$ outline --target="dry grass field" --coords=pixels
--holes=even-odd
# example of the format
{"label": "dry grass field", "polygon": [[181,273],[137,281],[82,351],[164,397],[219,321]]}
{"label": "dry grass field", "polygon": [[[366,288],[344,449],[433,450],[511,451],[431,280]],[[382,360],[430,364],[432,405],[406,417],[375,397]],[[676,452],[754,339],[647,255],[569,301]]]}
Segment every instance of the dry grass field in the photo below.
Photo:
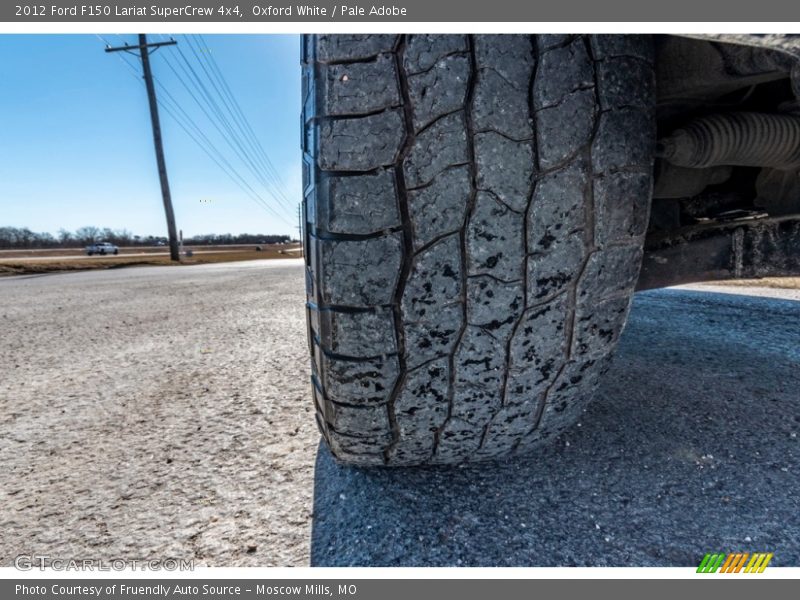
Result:
{"label": "dry grass field", "polygon": [[[168,250],[163,247],[120,248],[120,254],[115,256],[87,256],[78,249],[26,250],[0,251],[0,276],[36,274],[44,273],[118,268],[136,266],[177,266],[169,260]],[[185,248],[192,251],[192,256],[181,255],[180,265],[186,265],[254,260],[296,258],[300,256],[300,248],[298,244],[290,245],[263,245],[261,251],[257,251],[255,245],[217,246],[194,246]]]}
{"label": "dry grass field", "polygon": [[800,289],[800,277],[772,277],[753,280],[734,280],[714,282],[714,285],[749,287],[762,287],[778,289]]}

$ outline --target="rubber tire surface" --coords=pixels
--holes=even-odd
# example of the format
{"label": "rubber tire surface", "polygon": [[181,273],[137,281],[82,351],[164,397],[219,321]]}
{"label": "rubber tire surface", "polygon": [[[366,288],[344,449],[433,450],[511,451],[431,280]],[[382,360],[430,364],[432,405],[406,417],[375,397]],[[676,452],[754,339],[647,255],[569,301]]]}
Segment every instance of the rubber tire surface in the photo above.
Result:
{"label": "rubber tire surface", "polygon": [[574,424],[592,396],[624,326],[640,266],[649,209],[655,134],[653,58],[649,36],[559,35],[316,35],[303,38],[303,127],[305,235],[309,337],[313,365],[312,386],[320,430],[337,460],[356,465],[448,464],[493,459],[528,451]]}

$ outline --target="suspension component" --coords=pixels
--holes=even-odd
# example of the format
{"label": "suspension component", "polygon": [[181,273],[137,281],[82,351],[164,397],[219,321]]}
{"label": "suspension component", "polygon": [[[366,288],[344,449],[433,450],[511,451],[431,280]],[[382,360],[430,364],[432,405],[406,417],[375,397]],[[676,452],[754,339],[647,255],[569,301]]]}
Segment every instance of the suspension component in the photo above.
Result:
{"label": "suspension component", "polygon": [[653,198],[664,199],[688,198],[697,195],[710,185],[715,185],[725,182],[731,175],[733,168],[729,166],[720,166],[709,168],[691,168],[676,166],[664,160],[658,160],[655,167],[655,183],[653,193]]}
{"label": "suspension component", "polygon": [[733,112],[697,118],[658,141],[657,155],[676,166],[695,168],[701,168],[726,165],[735,166],[768,167],[783,170],[800,169],[800,116],[789,114],[770,114],[751,112]]}

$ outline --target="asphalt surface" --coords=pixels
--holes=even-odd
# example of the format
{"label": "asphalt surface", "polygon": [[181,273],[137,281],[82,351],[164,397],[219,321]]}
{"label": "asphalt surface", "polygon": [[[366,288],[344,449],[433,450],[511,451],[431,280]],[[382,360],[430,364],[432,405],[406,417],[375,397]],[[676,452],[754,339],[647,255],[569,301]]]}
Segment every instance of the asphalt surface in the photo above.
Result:
{"label": "asphalt surface", "polygon": [[793,300],[672,289],[638,294],[612,370],[579,426],[537,456],[511,463],[453,469],[362,471],[338,467],[323,447],[317,455],[311,560],[313,565],[452,566],[696,566],[707,551],[774,551],[774,565],[800,566],[800,448],[800,295],[797,291],[727,288],[730,292],[790,296]]}
{"label": "asphalt surface", "polygon": [[[21,256],[16,256],[8,257],[0,253],[0,263],[6,262],[10,263],[29,262],[52,261],[79,260],[107,259],[125,257],[162,257],[170,255],[169,251],[157,252],[134,252],[125,250],[121,250],[118,255],[110,254],[97,254],[90,256],[86,254],[56,255],[49,256],[45,255]],[[243,248],[238,248],[232,249],[223,247],[219,249],[203,250],[192,250],[192,253],[197,255],[208,254],[213,254],[242,252]],[[287,248],[286,252],[300,252],[299,248]],[[249,245],[243,249],[249,250],[253,248],[257,245]]]}
{"label": "asphalt surface", "polygon": [[359,470],[337,466],[319,444],[309,396],[301,262],[282,260],[0,278],[0,565],[8,565],[22,552],[62,557],[194,558],[197,563],[217,566],[360,565],[553,565],[686,566],[712,551],[771,551],[774,565],[800,565],[800,292],[752,288],[673,289],[638,294],[612,371],[579,425],[534,457],[507,463],[448,469]]}

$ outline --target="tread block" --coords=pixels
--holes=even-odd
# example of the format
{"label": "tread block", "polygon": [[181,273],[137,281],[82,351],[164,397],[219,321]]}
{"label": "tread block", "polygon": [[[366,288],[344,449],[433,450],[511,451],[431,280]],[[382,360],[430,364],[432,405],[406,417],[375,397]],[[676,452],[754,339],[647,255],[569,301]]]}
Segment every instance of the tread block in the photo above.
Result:
{"label": "tread block", "polygon": [[544,439],[550,439],[562,433],[574,425],[596,394],[597,385],[601,377],[608,368],[608,359],[600,361],[571,361],[567,363],[558,380],[555,384],[542,413],[538,428],[526,437],[525,445],[537,445]]}
{"label": "tread block", "polygon": [[556,167],[588,145],[591,140],[595,124],[595,93],[593,89],[575,91],[565,96],[560,103],[551,107],[542,109],[536,112],[536,127],[539,169],[546,170]]}
{"label": "tread block", "polygon": [[369,171],[380,167],[392,165],[395,161],[406,135],[403,115],[399,109],[392,109],[378,114],[356,118],[344,118],[323,122],[319,127],[319,140],[318,160],[319,168],[325,170],[354,171],[358,172]]}
{"label": "tread block", "polygon": [[482,434],[482,427],[477,428],[472,424],[456,418],[450,418],[440,432],[436,452],[431,460],[432,463],[455,464],[469,460],[474,456],[480,446]]}
{"label": "tread block", "polygon": [[546,254],[540,255],[531,255],[527,257],[528,299],[528,304],[533,305],[566,291],[576,280],[580,274],[580,269],[585,260],[586,251],[581,232],[576,232],[558,243],[554,243],[548,250]]}
{"label": "tread block", "polygon": [[409,74],[415,74],[429,70],[444,57],[457,53],[467,52],[469,48],[467,36],[463,35],[409,35],[403,56],[405,68]]}
{"label": "tread block", "polygon": [[545,175],[536,183],[531,208],[528,212],[527,241],[527,249],[528,253],[547,254],[557,244],[565,241],[584,226],[585,200],[590,180],[587,172],[588,166],[581,161],[574,161],[565,167]]}
{"label": "tread block", "polygon": [[353,313],[324,310],[319,313],[321,331],[320,340],[323,347],[327,352],[350,357],[372,357],[396,353],[396,345],[393,315],[390,308],[379,307],[370,312],[357,312]]}
{"label": "tread block", "polygon": [[324,114],[328,116],[345,116],[369,113],[398,106],[402,103],[394,56],[382,53],[374,62],[327,65],[325,71]]}
{"label": "tread block", "polygon": [[476,455],[479,459],[484,460],[501,458],[509,454],[515,447],[521,438],[525,436],[535,425],[535,415],[540,401],[529,398],[522,403],[501,408],[493,418],[487,427],[482,446],[477,450]]}
{"label": "tread block", "polygon": [[629,56],[638,58],[649,64],[654,64],[654,48],[650,35],[620,35],[598,34],[590,37],[593,57],[597,60],[601,60],[612,57],[625,56]]}
{"label": "tread block", "polygon": [[323,178],[317,188],[316,211],[312,221],[316,227],[333,233],[352,234],[369,234],[400,226],[401,222],[394,172],[392,169],[382,169],[376,172],[359,176],[334,176]]}
{"label": "tread block", "polygon": [[655,96],[655,78],[652,70],[640,60],[632,57],[611,57],[598,63],[597,67],[598,87],[598,96],[601,110],[617,109],[627,107],[636,107],[646,112],[652,111],[654,107],[652,100]]}
{"label": "tread block", "polygon": [[395,356],[388,356],[383,359],[376,359],[355,361],[333,358],[323,355],[321,359],[322,365],[323,383],[327,397],[334,402],[350,404],[360,406],[384,404],[388,401],[400,372],[399,359]]}
{"label": "tread block", "polygon": [[583,36],[577,36],[573,34],[540,34],[536,36],[536,45],[540,57],[548,51],[570,44],[573,40]]}
{"label": "tread block", "polygon": [[532,142],[510,140],[495,132],[485,132],[474,135],[474,145],[477,185],[478,189],[491,192],[504,203],[516,211],[523,212],[529,202],[534,173],[534,154]]}
{"label": "tread block", "polygon": [[560,103],[569,95],[578,90],[592,88],[594,84],[594,66],[583,38],[578,38],[568,45],[554,49],[540,57],[536,79],[533,85],[533,105],[536,110],[554,106]]}
{"label": "tread block", "polygon": [[496,278],[507,281],[517,280],[523,277],[525,252],[523,234],[524,215],[514,212],[499,202],[489,193],[479,191],[467,230],[468,275],[491,275]]}
{"label": "tread block", "polygon": [[655,122],[651,114],[635,108],[624,109],[607,111],[601,114],[597,133],[592,145],[593,170],[595,174],[603,174],[626,168],[637,168],[648,171],[652,164],[655,142]]}
{"label": "tread block", "polygon": [[320,292],[323,303],[365,307],[390,304],[396,287],[402,261],[402,247],[401,234],[393,234],[361,241],[341,241],[321,240],[317,241],[321,255]]}
{"label": "tread block", "polygon": [[433,451],[435,434],[448,417],[449,362],[446,358],[429,363],[408,373],[395,404],[395,417],[399,434],[399,440],[390,453],[390,458],[400,464],[416,464],[429,458]]}
{"label": "tread block", "polygon": [[468,55],[449,55],[435,64],[430,70],[408,77],[409,96],[413,107],[413,120],[415,131],[420,130],[442,116],[464,108],[470,77],[471,68]]}
{"label": "tread block", "polygon": [[579,304],[586,302],[594,304],[611,296],[623,295],[627,297],[635,285],[639,272],[643,253],[639,244],[633,244],[629,246],[616,246],[594,252],[590,257],[578,285],[577,298]]}
{"label": "tread block", "polygon": [[506,356],[505,342],[474,326],[467,326],[454,357],[454,394],[451,411],[452,416],[467,422],[479,425],[486,424],[499,408],[502,402],[502,389]]}
{"label": "tread block", "polygon": [[506,340],[521,314],[525,303],[524,292],[524,285],[522,281],[504,283],[487,276],[468,277],[467,284],[467,322],[471,325],[478,326],[495,336]]}
{"label": "tread block", "polygon": [[527,241],[527,250],[530,254],[527,259],[528,303],[533,304],[563,291],[574,281],[585,259],[585,250],[582,231],[585,219],[585,204],[590,180],[586,172],[589,167],[577,159],[561,169],[549,173],[537,182],[531,208],[528,212]]}
{"label": "tread block", "polygon": [[383,458],[383,450],[389,446],[392,440],[391,436],[385,435],[370,437],[359,437],[349,436],[327,428],[326,433],[326,439],[335,457],[352,465],[361,466],[382,466],[386,464]]}
{"label": "tread block", "polygon": [[618,172],[596,179],[594,184],[595,200],[595,244],[602,245],[611,242],[629,240],[644,235],[648,224],[649,212],[649,202],[652,190],[652,176],[648,173]]}
{"label": "tread block", "polygon": [[576,323],[572,341],[571,357],[584,359],[587,357],[595,359],[604,357],[614,348],[623,329],[628,313],[629,301],[628,296],[613,298],[597,303],[592,303],[591,306],[579,305],[576,310]]}
{"label": "tread block", "polygon": [[464,224],[467,208],[472,192],[470,167],[465,165],[444,170],[428,186],[408,192],[408,208],[413,230],[413,244],[417,249],[446,234],[460,231]]}
{"label": "tread block", "polygon": [[417,136],[409,153],[403,163],[403,170],[407,188],[412,189],[428,184],[440,173],[449,167],[467,163],[469,159],[467,149],[467,131],[463,112],[458,112],[441,118]]}
{"label": "tread block", "polygon": [[316,41],[316,60],[323,63],[342,61],[352,61],[369,59],[383,53],[392,52],[397,42],[397,35],[345,34],[315,35]]}
{"label": "tread block", "polygon": [[368,406],[358,407],[342,405],[331,402],[328,406],[327,422],[333,430],[341,434],[354,437],[371,438],[391,436],[391,427],[386,406]]}
{"label": "tread block", "polygon": [[520,35],[501,35],[482,35],[474,36],[474,51],[476,66],[479,71],[487,69],[491,69],[510,84],[520,90],[524,90],[527,95],[530,83],[531,68],[534,62],[532,42],[530,36]]}
{"label": "tread block", "polygon": [[509,372],[506,384],[504,401],[506,405],[519,404],[543,394],[555,378],[566,356],[567,350],[567,318],[568,301],[564,295],[541,307],[530,309],[524,315],[511,340],[509,355]]}
{"label": "tread block", "polygon": [[456,341],[463,322],[462,295],[461,251],[458,235],[452,235],[443,239],[416,256],[404,290],[401,306],[405,340],[405,358],[409,367],[414,367],[436,357],[450,352]]}
{"label": "tread block", "polygon": [[[528,99],[528,91],[513,85],[492,69],[484,69],[478,78],[475,86],[472,105],[472,118],[476,131],[492,130],[512,139],[519,140],[532,138],[533,132],[532,121]],[[526,77],[530,79],[532,68],[532,60]]]}

